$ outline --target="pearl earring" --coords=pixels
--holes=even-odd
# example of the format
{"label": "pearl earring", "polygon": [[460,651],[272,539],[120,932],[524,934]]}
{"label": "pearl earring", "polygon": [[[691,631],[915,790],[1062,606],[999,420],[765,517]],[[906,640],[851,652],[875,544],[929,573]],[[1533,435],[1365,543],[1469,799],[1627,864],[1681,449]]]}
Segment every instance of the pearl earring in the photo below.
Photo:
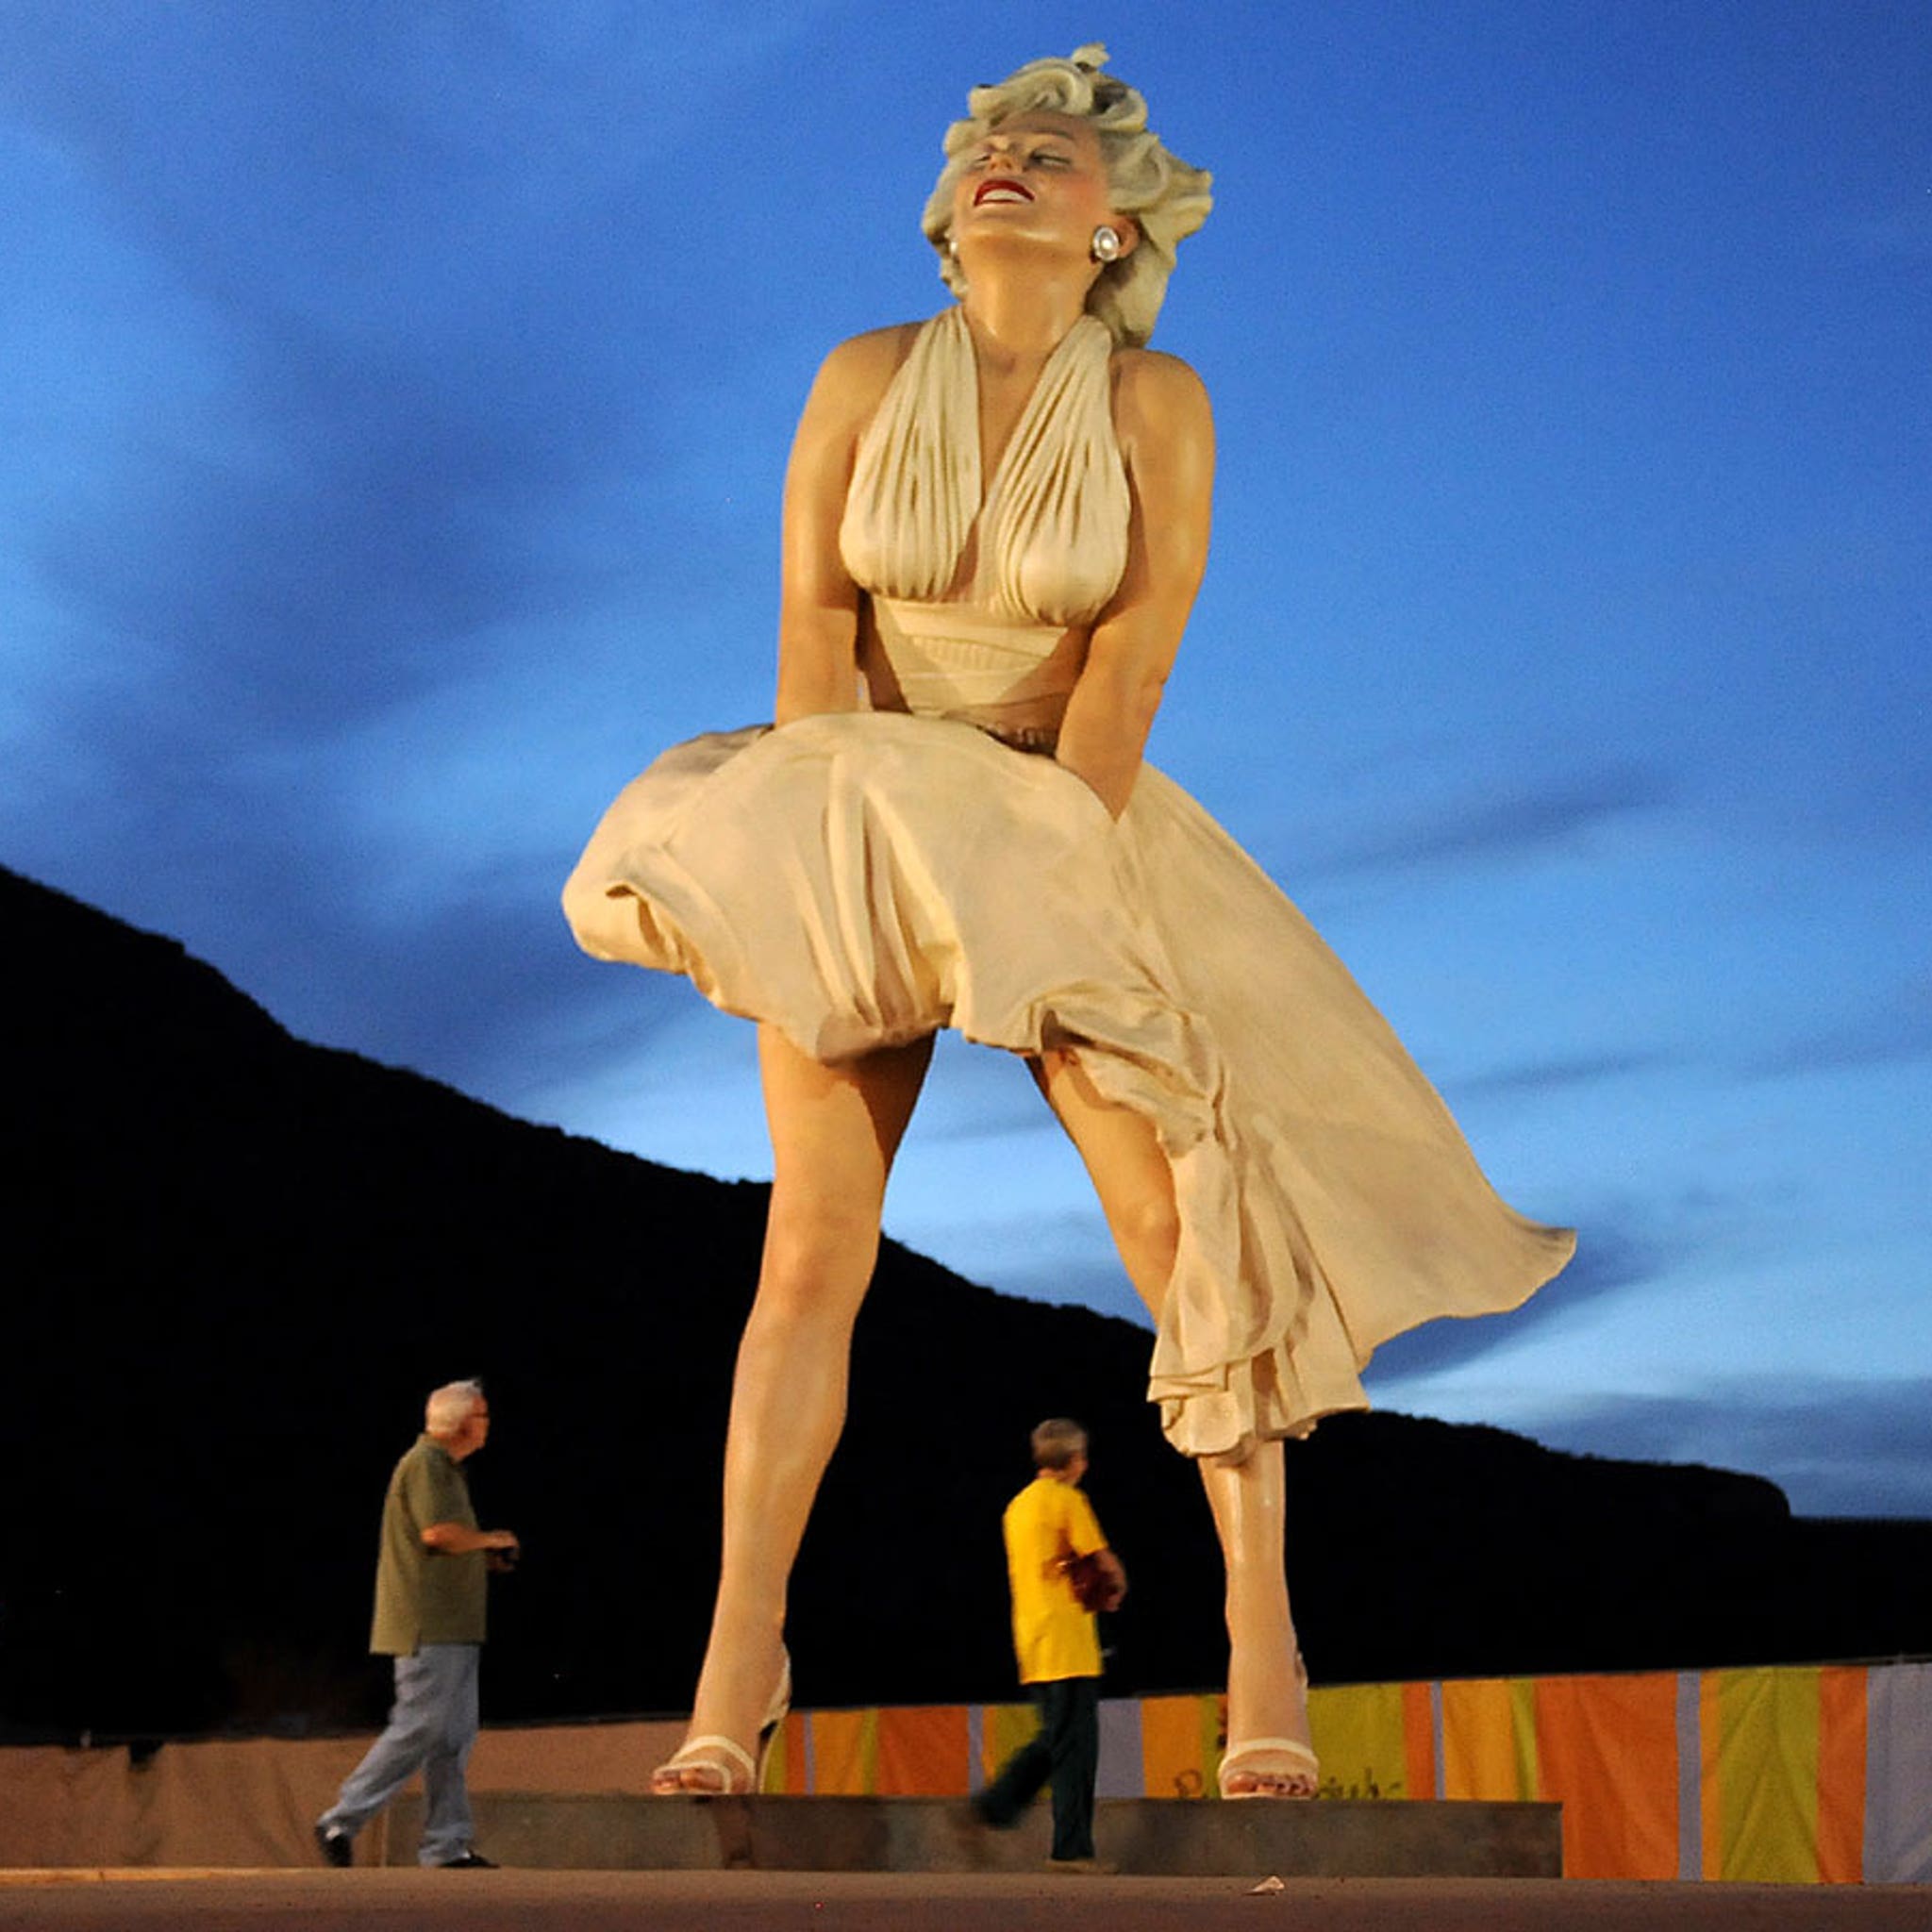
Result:
{"label": "pearl earring", "polygon": [[1103,265],[1118,260],[1123,251],[1122,236],[1111,225],[1100,225],[1094,231],[1091,245],[1091,258]]}

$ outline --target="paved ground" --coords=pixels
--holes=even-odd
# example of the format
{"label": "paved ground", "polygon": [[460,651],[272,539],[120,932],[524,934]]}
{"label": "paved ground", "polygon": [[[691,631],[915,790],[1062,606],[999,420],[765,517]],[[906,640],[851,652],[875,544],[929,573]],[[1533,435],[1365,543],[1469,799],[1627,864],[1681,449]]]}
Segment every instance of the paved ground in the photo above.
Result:
{"label": "paved ground", "polygon": [[922,1877],[776,1873],[466,1873],[363,1870],[349,1872],[170,1873],[0,1872],[0,1927],[59,1932],[283,1932],[285,1928],[369,1928],[369,1932],[1150,1932],[1155,1928],[1251,1932],[1813,1932],[1813,1928],[1925,1932],[1932,1927],[1932,1888],[1763,1887],[1523,1880],[1297,1880],[1257,1893],[1250,1879],[1129,1878],[1051,1874]]}

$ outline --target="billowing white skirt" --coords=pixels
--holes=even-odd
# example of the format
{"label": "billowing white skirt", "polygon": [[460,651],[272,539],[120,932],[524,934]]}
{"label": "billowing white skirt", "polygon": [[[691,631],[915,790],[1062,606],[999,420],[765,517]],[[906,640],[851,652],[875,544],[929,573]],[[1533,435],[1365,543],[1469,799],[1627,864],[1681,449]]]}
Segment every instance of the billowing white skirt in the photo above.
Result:
{"label": "billowing white skirt", "polygon": [[591,955],[683,974],[720,1008],[775,1025],[809,1056],[830,1062],[951,1026],[971,1040],[1022,1054],[1071,1048],[1100,1092],[1152,1122],[1173,1168],[1181,1241],[1155,1341],[1149,1386],[1174,1446],[1192,1456],[1241,1454],[1255,1438],[1304,1435],[1322,1415],[1367,1406],[1358,1374],[1378,1342],[1428,1320],[1510,1309],[1565,1265],[1574,1238],[1520,1216],[1495,1196],[1440,1097],[1340,962],[1289,901],[1186,791],[1146,766],[1118,824],[1081,780],[1051,758],[1016,752],[965,724],[865,711],[705,736],[672,748],[617,797],[565,888],[565,913]]}

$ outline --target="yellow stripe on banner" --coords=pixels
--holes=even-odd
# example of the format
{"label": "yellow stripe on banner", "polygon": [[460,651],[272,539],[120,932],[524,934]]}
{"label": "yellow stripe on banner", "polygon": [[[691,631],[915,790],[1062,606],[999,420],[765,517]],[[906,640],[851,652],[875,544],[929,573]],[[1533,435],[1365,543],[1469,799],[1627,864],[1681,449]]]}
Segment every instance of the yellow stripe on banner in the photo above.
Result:
{"label": "yellow stripe on banner", "polygon": [[878,1710],[816,1712],[811,1714],[815,1793],[822,1795],[873,1795],[876,1786]]}
{"label": "yellow stripe on banner", "polygon": [[1168,1696],[1143,1699],[1141,1706],[1141,1741],[1145,1794],[1154,1797],[1202,1798],[1210,1787],[1209,1768],[1218,1763],[1219,1748],[1212,1734],[1213,1724],[1204,1720],[1204,1704],[1212,1707],[1217,1700],[1196,1696]]}
{"label": "yellow stripe on banner", "polygon": [[1819,1879],[1818,1829],[1820,1672],[1814,1669],[1750,1669],[1705,1674],[1700,1708],[1704,1763],[1705,1876],[1726,1881],[1813,1883]]}
{"label": "yellow stripe on banner", "polygon": [[1312,1740],[1322,1769],[1322,1795],[1354,1799],[1399,1799],[1415,1795],[1433,1796],[1433,1790],[1419,1794],[1409,1790],[1405,1687],[1397,1683],[1316,1689],[1308,1695]]}
{"label": "yellow stripe on banner", "polygon": [[981,1729],[981,1770],[988,1783],[995,1777],[1008,1759],[1036,1734],[1041,1726],[1037,1707],[1028,1703],[983,1707]]}
{"label": "yellow stripe on banner", "polygon": [[1700,1676],[1698,1687],[1699,1710],[1701,1876],[1706,1882],[1721,1877],[1724,1860],[1723,1785],[1719,1773],[1723,1748],[1723,1713],[1717,1672],[1707,1672]]}
{"label": "yellow stripe on banner", "polygon": [[1442,1685],[1443,1789],[1445,1799],[1507,1802],[1535,1799],[1539,1784],[1535,1724],[1535,1685],[1532,1679],[1447,1681]]}

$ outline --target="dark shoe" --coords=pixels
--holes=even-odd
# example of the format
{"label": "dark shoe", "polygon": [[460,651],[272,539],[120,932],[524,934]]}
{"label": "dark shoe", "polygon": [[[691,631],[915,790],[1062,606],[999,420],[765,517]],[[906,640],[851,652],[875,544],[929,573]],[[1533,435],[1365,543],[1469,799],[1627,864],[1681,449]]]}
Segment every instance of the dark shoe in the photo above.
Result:
{"label": "dark shoe", "polygon": [[350,1868],[353,1864],[353,1840],[351,1834],[340,1826],[325,1826],[318,1823],[313,1828],[316,1843],[325,1864],[337,1868]]}
{"label": "dark shoe", "polygon": [[497,1863],[471,1848],[453,1859],[442,1861],[441,1869],[499,1869]]}

